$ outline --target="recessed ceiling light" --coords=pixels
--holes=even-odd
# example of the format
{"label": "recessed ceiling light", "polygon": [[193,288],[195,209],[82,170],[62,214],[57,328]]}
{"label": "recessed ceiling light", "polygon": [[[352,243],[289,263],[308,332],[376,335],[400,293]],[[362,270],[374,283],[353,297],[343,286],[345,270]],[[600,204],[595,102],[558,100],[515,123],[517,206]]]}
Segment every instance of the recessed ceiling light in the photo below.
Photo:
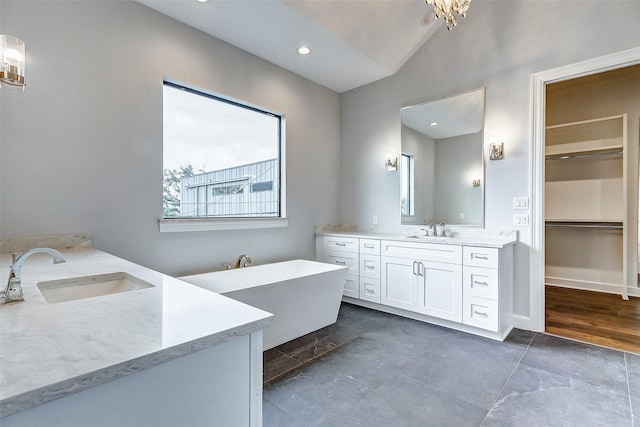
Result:
{"label": "recessed ceiling light", "polygon": [[196,0],[199,2],[204,3],[208,1],[209,0]]}
{"label": "recessed ceiling light", "polygon": [[301,55],[306,55],[310,54],[311,51],[309,47],[305,46],[301,46],[298,50],[298,53]]}
{"label": "recessed ceiling light", "polygon": [[434,121],[434,122],[429,123],[430,126],[436,126],[440,123]]}

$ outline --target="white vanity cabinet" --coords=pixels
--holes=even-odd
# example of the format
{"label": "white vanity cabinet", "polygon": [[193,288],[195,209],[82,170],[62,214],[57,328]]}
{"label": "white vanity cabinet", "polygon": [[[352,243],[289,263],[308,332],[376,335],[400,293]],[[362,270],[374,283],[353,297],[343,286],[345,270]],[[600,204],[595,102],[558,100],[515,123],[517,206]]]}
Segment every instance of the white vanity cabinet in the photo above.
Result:
{"label": "white vanity cabinet", "polygon": [[359,238],[326,236],[317,243],[318,260],[329,263],[348,267],[348,270],[343,295],[354,298],[359,298],[360,294],[359,271]]}
{"label": "white vanity cabinet", "polygon": [[381,303],[380,290],[381,267],[380,246],[380,240],[372,239],[359,239],[359,258],[360,266],[359,271],[360,299],[376,303]]}
{"label": "white vanity cabinet", "polygon": [[504,339],[512,329],[513,241],[498,245],[473,245],[474,241],[465,240],[459,244],[453,244],[449,241],[435,243],[400,237],[383,239],[323,235],[317,238],[318,261],[350,266],[343,299],[351,303],[500,340]]}
{"label": "white vanity cabinet", "polygon": [[498,333],[500,333],[504,325],[511,323],[512,300],[513,254],[512,247],[502,249],[464,246],[463,251],[463,323],[467,325]]}
{"label": "white vanity cabinet", "polygon": [[462,246],[384,240],[382,244],[382,253],[383,273],[381,285],[382,293],[381,303],[395,307],[457,322],[462,322]]}

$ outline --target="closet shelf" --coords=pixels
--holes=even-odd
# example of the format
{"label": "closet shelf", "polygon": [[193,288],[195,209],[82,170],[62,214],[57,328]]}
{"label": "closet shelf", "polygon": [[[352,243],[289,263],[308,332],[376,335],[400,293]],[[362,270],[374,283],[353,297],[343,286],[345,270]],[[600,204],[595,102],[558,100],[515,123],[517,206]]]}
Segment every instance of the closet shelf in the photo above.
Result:
{"label": "closet shelf", "polygon": [[547,150],[548,152],[545,157],[545,160],[565,160],[596,157],[609,156],[623,155],[623,148],[619,145],[614,146],[602,147],[597,149],[578,151]]}
{"label": "closet shelf", "polygon": [[623,229],[624,225],[622,221],[590,221],[578,220],[574,221],[566,220],[545,220],[545,227],[556,227],[579,228],[609,229]]}

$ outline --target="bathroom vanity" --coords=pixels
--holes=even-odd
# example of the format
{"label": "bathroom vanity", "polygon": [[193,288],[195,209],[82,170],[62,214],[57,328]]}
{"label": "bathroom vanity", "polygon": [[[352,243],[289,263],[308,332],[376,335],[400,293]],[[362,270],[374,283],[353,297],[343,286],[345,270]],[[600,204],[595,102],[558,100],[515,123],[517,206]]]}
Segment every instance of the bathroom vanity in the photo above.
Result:
{"label": "bathroom vanity", "polygon": [[[25,301],[0,306],[0,422],[3,427],[35,425],[58,426],[107,426],[132,425],[174,426],[178,425],[203,426],[214,420],[221,425],[260,426],[262,402],[262,329],[270,324],[272,315],[266,312],[89,247],[58,248],[67,262],[55,265],[47,254],[35,254],[28,259],[21,270]],[[41,290],[56,284],[87,283],[87,277],[104,282],[115,274],[116,280],[142,281],[146,286],[99,297],[72,299],[79,295],[48,295],[46,300]],[[2,253],[0,277],[6,279],[11,261],[8,253]]]}
{"label": "bathroom vanity", "polygon": [[452,328],[494,339],[503,340],[513,328],[512,316],[513,296],[513,247],[516,241],[516,232],[452,237],[427,237],[420,234],[376,234],[361,232],[329,232],[321,231],[316,233],[317,260],[348,267],[348,275],[343,297],[344,301],[358,305]]}

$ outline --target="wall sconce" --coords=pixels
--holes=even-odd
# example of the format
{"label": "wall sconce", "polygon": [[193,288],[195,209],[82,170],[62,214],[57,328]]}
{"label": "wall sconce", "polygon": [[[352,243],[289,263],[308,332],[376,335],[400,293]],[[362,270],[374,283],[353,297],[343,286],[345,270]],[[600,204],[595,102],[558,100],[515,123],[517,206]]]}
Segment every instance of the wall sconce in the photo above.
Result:
{"label": "wall sconce", "polygon": [[387,155],[385,163],[385,167],[386,166],[388,171],[395,171],[397,170],[398,162],[398,158],[396,157],[393,158],[389,155]]}
{"label": "wall sconce", "polygon": [[473,187],[480,187],[481,181],[480,179],[474,179],[473,182]]}
{"label": "wall sconce", "polygon": [[23,92],[25,89],[25,61],[26,57],[25,50],[25,43],[21,40],[15,37],[7,35],[0,35],[0,85],[5,84],[16,87],[21,87]]}
{"label": "wall sconce", "polygon": [[503,150],[503,143],[492,143],[491,142],[489,151],[490,159],[491,160],[498,160],[503,159],[504,155]]}

